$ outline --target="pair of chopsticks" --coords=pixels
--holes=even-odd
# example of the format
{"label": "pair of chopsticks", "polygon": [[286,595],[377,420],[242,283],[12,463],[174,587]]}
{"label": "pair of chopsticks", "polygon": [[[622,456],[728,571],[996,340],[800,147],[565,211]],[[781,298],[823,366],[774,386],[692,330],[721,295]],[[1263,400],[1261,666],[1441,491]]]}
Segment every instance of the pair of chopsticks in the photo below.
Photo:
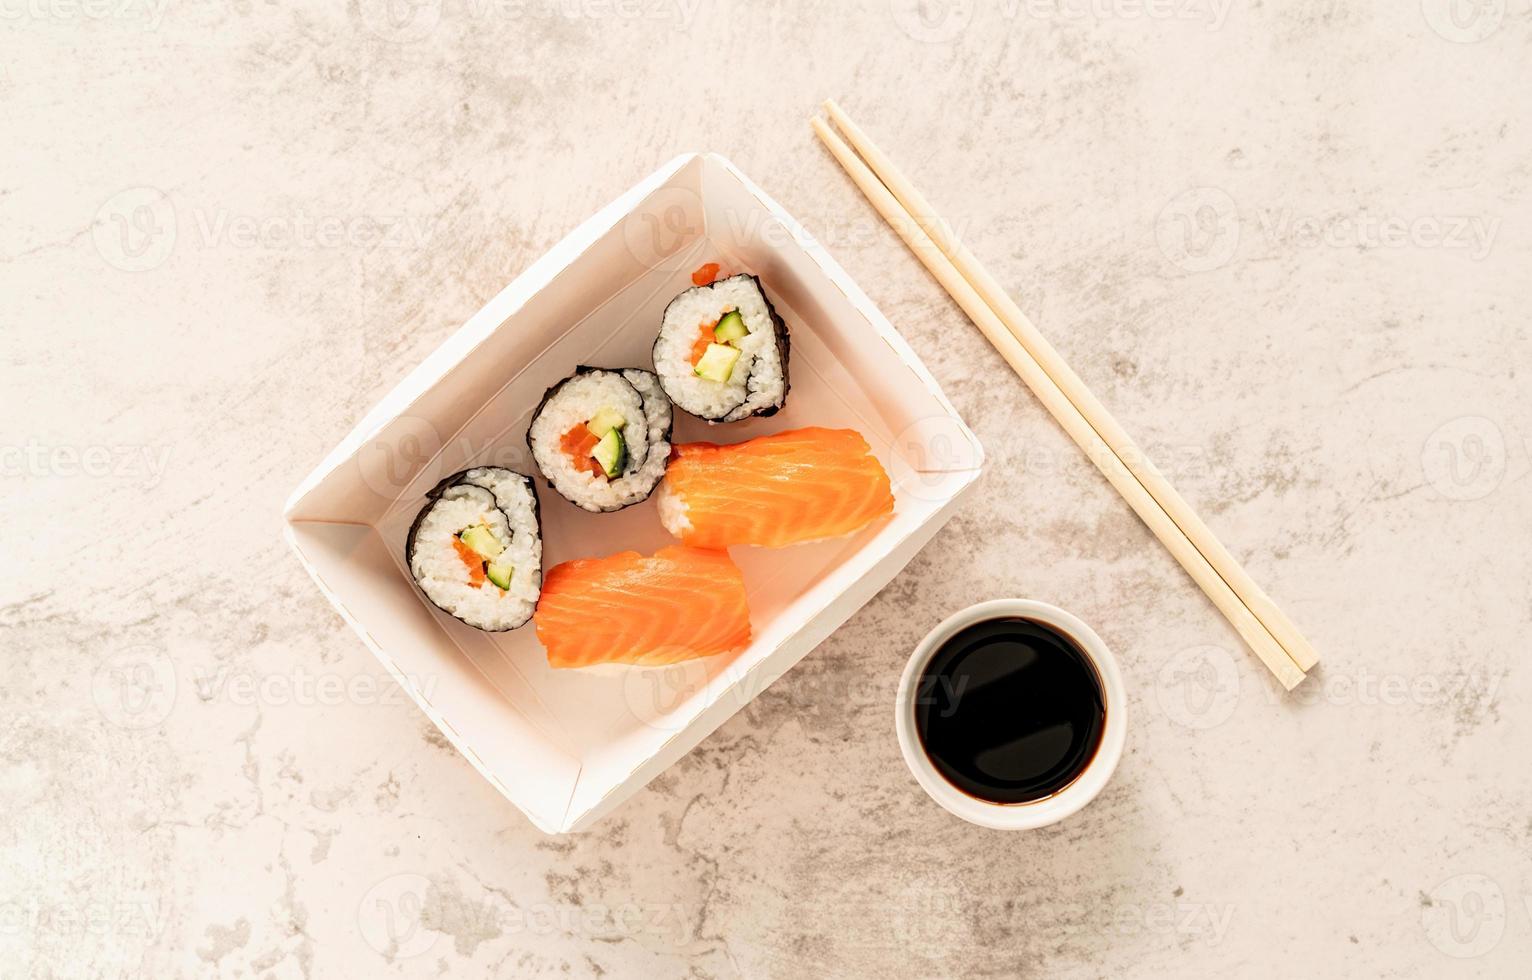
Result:
{"label": "pair of chopsticks", "polygon": [[1294,688],[1317,662],[1317,655],[1292,622],[1256,584],[1000,286],[952,232],[927,201],[832,100],[824,108],[845,139],[818,116],[810,120],[814,130],[861,191],[1098,468],[1288,691]]}

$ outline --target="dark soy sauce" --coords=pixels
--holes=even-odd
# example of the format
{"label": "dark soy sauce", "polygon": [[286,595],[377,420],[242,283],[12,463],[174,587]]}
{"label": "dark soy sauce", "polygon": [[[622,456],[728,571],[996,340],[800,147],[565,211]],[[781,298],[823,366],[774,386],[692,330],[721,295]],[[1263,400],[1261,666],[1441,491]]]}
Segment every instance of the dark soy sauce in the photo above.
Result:
{"label": "dark soy sauce", "polygon": [[1106,717],[1101,680],[1088,657],[1072,639],[1049,626],[1020,617],[988,619],[963,629],[940,646],[922,672],[915,709],[917,735],[938,771],[961,792],[990,803],[1011,804],[1034,802],[1059,793],[1085,770],[1099,747]]}

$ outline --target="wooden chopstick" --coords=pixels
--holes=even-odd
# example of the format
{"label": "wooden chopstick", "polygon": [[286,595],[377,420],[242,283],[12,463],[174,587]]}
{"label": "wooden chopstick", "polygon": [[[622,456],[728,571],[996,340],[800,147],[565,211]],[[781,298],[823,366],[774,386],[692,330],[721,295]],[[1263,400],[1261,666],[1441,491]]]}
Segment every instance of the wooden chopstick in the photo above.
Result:
{"label": "wooden chopstick", "polygon": [[1091,424],[1094,429],[1285,650],[1302,671],[1311,670],[1317,663],[1317,654],[1298,629],[1255,582],[1095,396],[1012,299],[936,213],[933,207],[833,100],[825,102],[826,111],[875,174],[992,309],[1009,330]]}
{"label": "wooden chopstick", "polygon": [[1289,691],[1305,678],[1303,670],[1108,444],[1092,424],[920,224],[843,139],[818,117],[811,120],[814,131],[881,215],[890,224],[1047,409],[1205,593],[1277,679]]}

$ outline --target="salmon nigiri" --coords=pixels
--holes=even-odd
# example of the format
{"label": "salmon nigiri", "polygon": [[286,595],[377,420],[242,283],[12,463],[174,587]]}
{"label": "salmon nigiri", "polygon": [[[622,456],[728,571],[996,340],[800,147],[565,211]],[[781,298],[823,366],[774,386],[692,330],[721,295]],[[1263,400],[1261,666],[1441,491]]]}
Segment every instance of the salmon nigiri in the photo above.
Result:
{"label": "salmon nigiri", "polygon": [[743,577],[726,552],[671,545],[647,557],[631,550],[602,558],[571,560],[555,566],[544,577],[541,599],[534,617],[537,633],[553,668],[579,668],[605,662],[657,666],[738,650],[750,643],[751,631]]}
{"label": "salmon nigiri", "polygon": [[861,435],[853,430],[812,427],[792,430],[728,446],[700,443],[677,445],[658,497],[660,518],[669,531],[690,546],[721,548],[736,544],[777,547],[849,534],[894,511],[889,477]]}

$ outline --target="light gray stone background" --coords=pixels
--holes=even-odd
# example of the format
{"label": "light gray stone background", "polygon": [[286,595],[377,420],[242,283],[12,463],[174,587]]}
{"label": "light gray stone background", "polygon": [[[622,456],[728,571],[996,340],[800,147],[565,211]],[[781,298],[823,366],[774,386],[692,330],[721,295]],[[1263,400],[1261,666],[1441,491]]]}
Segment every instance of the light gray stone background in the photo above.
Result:
{"label": "light gray stone background", "polygon": [[[4,353],[0,741],[0,974],[6,977],[973,976],[1525,976],[1532,953],[1532,725],[1529,715],[1532,226],[1528,0],[1015,0],[1009,3],[714,4],[689,0],[351,0],[347,5],[141,0],[8,0],[0,6],[0,336]],[[992,465],[956,517],[894,582],[801,664],[591,833],[545,839],[445,744],[315,589],[279,536],[287,493],[383,393],[550,244],[663,161],[687,149],[724,152],[816,233],[909,339],[987,446]],[[1016,595],[1052,600],[1086,618],[1118,652],[1133,700],[1127,754],[1104,796],[1056,829],[1006,836],[960,824],[926,799],[903,767],[891,730],[892,687],[912,644],[943,615],[977,598]],[[832,95],[907,169],[1322,653],[1323,668],[1284,698],[1237,637],[873,213],[810,134],[806,118]]]}

